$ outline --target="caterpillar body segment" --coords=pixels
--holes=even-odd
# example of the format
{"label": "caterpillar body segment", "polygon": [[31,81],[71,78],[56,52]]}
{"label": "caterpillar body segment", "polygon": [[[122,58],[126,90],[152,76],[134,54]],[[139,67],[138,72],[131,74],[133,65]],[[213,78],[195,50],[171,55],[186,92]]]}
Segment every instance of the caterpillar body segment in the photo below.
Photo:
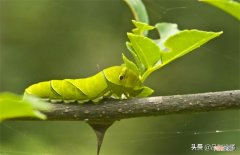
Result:
{"label": "caterpillar body segment", "polygon": [[[146,96],[146,90],[149,90],[150,88],[144,86],[137,75],[133,71],[129,69],[124,66],[114,66],[105,69],[93,76],[87,78],[75,79],[54,80],[42,82],[29,86],[25,91],[25,95],[30,95],[38,97],[44,99],[48,99],[53,102],[59,101],[63,101],[66,103],[74,102],[76,101],[80,103],[88,102],[90,100],[94,102],[98,102],[104,98],[114,98],[118,99],[129,98],[137,96],[139,97]],[[150,91],[151,94],[153,91]]]}

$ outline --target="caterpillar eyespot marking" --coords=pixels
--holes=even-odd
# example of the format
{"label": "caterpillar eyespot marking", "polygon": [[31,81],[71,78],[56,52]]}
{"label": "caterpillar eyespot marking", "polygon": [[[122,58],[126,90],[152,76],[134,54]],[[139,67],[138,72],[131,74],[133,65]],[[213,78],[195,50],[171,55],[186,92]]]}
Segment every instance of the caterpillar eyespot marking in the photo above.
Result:
{"label": "caterpillar eyespot marking", "polygon": [[119,80],[123,80],[124,78],[123,74],[122,76],[121,74],[119,77]]}

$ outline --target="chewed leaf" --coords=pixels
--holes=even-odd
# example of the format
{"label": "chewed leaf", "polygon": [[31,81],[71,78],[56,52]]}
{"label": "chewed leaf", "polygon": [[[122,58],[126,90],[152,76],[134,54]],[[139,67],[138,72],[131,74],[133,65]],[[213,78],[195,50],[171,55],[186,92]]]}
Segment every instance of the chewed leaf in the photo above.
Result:
{"label": "chewed leaf", "polygon": [[136,65],[136,64],[131,61],[123,54],[122,53],[123,60],[127,68],[131,69],[132,71],[136,73],[136,75],[139,75],[139,71]]}
{"label": "chewed leaf", "polygon": [[207,3],[216,7],[223,10],[224,11],[228,13],[239,20],[240,20],[240,3],[236,1],[232,0],[199,0],[199,1]]}
{"label": "chewed leaf", "polygon": [[180,32],[168,38],[164,44],[165,46],[169,51],[164,53],[162,56],[162,64],[159,66],[162,66],[182,56],[199,47],[208,41],[222,34],[222,32],[211,32],[196,30],[183,30],[185,31],[180,31]]}
{"label": "chewed leaf", "polygon": [[162,50],[166,50],[166,47],[164,46],[164,42],[171,36],[179,32],[179,30],[177,26],[177,24],[169,23],[159,23],[154,26],[157,28],[157,29],[159,33],[160,37],[160,39],[156,41]]}
{"label": "chewed leaf", "polygon": [[162,67],[172,61],[186,54],[199,47],[210,40],[222,34],[222,32],[211,32],[196,30],[185,30],[181,31],[178,29],[176,24],[168,23],[157,23],[156,27],[160,35],[160,39],[156,40],[153,40],[140,34],[136,34],[130,33],[127,34],[130,41],[130,43],[127,43],[129,50],[133,56],[136,62],[137,66],[140,71],[141,80],[142,82],[154,71]]}
{"label": "chewed leaf", "polygon": [[143,36],[137,35],[130,33],[127,34],[131,42],[133,48],[139,58],[141,62],[145,67],[147,69],[152,68],[161,58],[160,56],[162,52],[159,47],[154,41],[149,38]]}
{"label": "chewed leaf", "polygon": [[132,20],[133,24],[137,27],[136,28],[132,30],[134,34],[141,35],[147,34],[145,33],[149,30],[155,29],[154,28],[156,27],[152,26],[151,26],[145,23],[134,21],[136,20]]}
{"label": "chewed leaf", "polygon": [[7,119],[19,117],[36,117],[42,119],[46,119],[46,116],[38,110],[43,110],[45,111],[50,109],[50,108],[49,104],[40,101],[32,98],[27,98],[23,100],[22,97],[11,93],[1,93],[0,96],[0,121]]}

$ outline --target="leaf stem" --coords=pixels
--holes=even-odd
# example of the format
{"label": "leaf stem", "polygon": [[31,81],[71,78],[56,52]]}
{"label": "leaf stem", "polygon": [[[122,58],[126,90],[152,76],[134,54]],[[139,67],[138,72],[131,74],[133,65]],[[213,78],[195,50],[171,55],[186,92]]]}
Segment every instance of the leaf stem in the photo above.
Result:
{"label": "leaf stem", "polygon": [[147,78],[154,70],[150,69],[147,69],[146,73],[145,71],[144,73],[140,78],[140,79],[142,82],[143,84],[144,82]]}

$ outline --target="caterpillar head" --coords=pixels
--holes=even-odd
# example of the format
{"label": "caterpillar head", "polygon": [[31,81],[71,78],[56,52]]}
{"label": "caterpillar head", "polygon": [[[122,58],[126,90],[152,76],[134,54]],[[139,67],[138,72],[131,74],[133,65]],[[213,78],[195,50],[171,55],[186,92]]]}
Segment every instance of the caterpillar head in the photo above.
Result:
{"label": "caterpillar head", "polygon": [[143,85],[138,75],[131,70],[124,66],[115,66],[105,69],[104,70],[104,74],[107,80],[113,84],[128,88],[135,88],[133,89],[141,88]]}

